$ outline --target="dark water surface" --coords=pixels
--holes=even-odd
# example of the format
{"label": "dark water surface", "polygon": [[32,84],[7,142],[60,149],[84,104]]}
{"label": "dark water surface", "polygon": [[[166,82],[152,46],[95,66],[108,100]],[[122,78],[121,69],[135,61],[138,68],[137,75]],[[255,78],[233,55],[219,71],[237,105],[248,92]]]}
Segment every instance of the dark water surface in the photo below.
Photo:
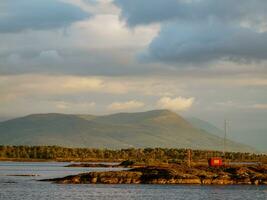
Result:
{"label": "dark water surface", "polygon": [[[40,179],[56,177],[60,177],[72,174],[77,174],[81,172],[111,170],[119,170],[121,169],[109,168],[68,168],[62,167],[70,163],[62,163],[50,162],[46,163],[12,162],[0,162],[0,199],[7,200],[19,199],[20,200],[47,200],[54,199],[58,200],[65,199],[71,200],[74,199],[115,200],[141,199],[148,200],[159,200],[163,199],[170,200],[175,199],[188,200],[201,199],[222,200],[243,199],[267,200],[267,186],[202,186],[168,185],[86,185],[64,185],[54,184],[47,182],[40,182],[36,180]],[[9,175],[26,175],[29,174],[37,174],[40,176],[34,177],[6,176]]]}

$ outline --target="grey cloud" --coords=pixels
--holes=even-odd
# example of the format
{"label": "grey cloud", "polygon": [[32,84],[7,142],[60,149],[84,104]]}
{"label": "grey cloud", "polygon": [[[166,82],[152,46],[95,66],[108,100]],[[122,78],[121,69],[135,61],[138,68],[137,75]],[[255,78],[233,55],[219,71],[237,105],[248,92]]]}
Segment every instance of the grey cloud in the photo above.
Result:
{"label": "grey cloud", "polygon": [[169,63],[183,63],[200,64],[208,61],[229,60],[236,62],[248,62],[261,60],[265,60],[267,57],[267,32],[260,33],[248,28],[229,26],[224,26],[221,24],[186,24],[172,23],[163,27],[159,35],[151,43],[148,49],[148,53],[146,55],[142,55],[142,58],[154,61],[159,61]]}
{"label": "grey cloud", "polygon": [[79,8],[73,5],[57,0],[8,0],[0,3],[0,32],[4,33],[8,33],[17,32],[30,29],[33,30],[37,30],[52,29],[56,28],[65,27],[76,21],[82,20],[88,17],[90,15]]}
{"label": "grey cloud", "polygon": [[233,62],[246,62],[266,60],[267,56],[267,28],[265,23],[267,19],[267,1],[261,0],[257,0],[253,1],[249,0],[226,0],[222,1],[210,0],[150,0],[146,1],[138,0],[133,1],[127,0],[115,0],[115,4],[122,8],[121,18],[126,21],[129,26],[135,26],[156,23],[161,23],[161,30],[156,38],[152,40],[145,54],[141,54],[141,60],[156,62],[170,63],[174,66],[188,66],[185,64],[191,64],[199,66],[210,62],[224,60],[229,60]]}
{"label": "grey cloud", "polygon": [[234,0],[236,1],[228,0],[221,1],[219,0],[145,0],[147,1],[139,0],[115,0],[114,3],[122,9],[122,18],[127,21],[128,25],[133,26],[152,23],[173,20],[185,21],[218,20],[232,22],[237,20],[248,19],[252,20],[255,22],[267,17],[266,11],[267,7],[267,2],[264,0]]}
{"label": "grey cloud", "polygon": [[[14,74],[37,73],[44,73],[81,75],[108,75],[112,76],[135,75],[146,74],[151,73],[152,69],[155,69],[155,66],[144,66],[141,64],[134,63],[127,61],[131,56],[129,48],[127,51],[113,48],[112,53],[110,49],[81,49],[72,47],[73,49],[68,48],[62,49],[54,49],[31,51],[24,51],[26,52],[18,51],[18,52],[0,56],[1,63],[0,64],[0,74]],[[127,62],[122,62],[122,58]]]}

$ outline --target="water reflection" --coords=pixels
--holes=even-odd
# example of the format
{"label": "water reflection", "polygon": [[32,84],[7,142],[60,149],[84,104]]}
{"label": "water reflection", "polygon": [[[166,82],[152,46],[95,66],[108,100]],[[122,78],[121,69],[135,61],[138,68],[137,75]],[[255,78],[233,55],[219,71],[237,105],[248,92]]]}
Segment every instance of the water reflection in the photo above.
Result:
{"label": "water reflection", "polygon": [[[150,200],[159,200],[166,199],[170,200],[177,199],[185,200],[200,199],[216,199],[220,200],[243,199],[252,199],[267,200],[267,186],[196,186],[174,185],[60,185],[47,182],[39,182],[38,179],[57,177],[91,171],[116,170],[120,170],[122,169],[110,168],[65,168],[70,163],[63,163],[51,162],[47,163],[9,162],[0,162],[0,199],[6,200],[21,199],[30,200],[41,199],[39,200],[53,199],[57,200],[66,199],[76,199],[115,200],[139,199]],[[38,177],[23,177],[5,176],[9,174],[38,174]]]}

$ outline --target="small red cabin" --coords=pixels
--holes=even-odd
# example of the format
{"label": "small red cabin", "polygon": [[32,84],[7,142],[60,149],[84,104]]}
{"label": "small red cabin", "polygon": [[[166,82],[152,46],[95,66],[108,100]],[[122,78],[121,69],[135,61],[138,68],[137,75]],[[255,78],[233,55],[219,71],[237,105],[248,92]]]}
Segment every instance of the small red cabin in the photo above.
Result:
{"label": "small red cabin", "polygon": [[208,161],[209,166],[212,167],[216,167],[224,165],[223,164],[222,158],[216,157],[212,157],[214,158],[210,158]]}

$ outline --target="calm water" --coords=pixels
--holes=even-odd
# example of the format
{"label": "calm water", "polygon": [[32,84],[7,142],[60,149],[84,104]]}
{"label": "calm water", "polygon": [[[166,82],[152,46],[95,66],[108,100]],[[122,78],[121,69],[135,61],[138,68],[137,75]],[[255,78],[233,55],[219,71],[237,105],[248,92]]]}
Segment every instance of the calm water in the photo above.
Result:
{"label": "calm water", "polygon": [[[106,200],[113,200],[111,199],[122,200],[135,199],[154,200],[169,199],[167,200],[178,199],[184,200],[203,199],[220,200],[224,199],[228,200],[235,199],[248,199],[267,200],[267,186],[194,186],[172,185],[60,185],[47,182],[40,182],[35,180],[47,178],[58,177],[73,174],[77,174],[81,172],[106,170],[110,170],[112,169],[96,168],[64,168],[63,166],[70,163],[56,163],[52,162],[46,163],[29,163],[25,162],[21,163],[15,162],[0,162],[0,199],[9,200],[17,199],[24,200],[22,199],[33,200],[54,199],[58,200],[65,199],[83,199]],[[17,174],[38,174],[38,177],[22,177],[8,176]],[[111,170],[119,170],[114,168]]]}

